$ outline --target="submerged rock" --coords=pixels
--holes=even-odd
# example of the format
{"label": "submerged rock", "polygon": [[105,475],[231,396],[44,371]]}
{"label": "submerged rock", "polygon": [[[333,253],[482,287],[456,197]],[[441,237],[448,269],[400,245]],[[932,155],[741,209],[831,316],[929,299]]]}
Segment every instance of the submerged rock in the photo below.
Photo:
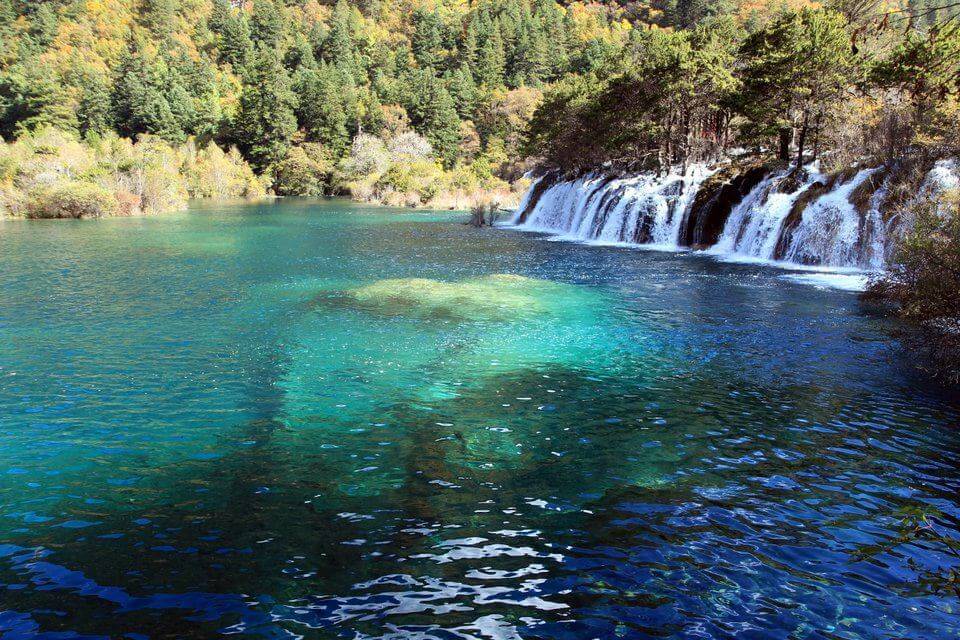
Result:
{"label": "submerged rock", "polygon": [[392,315],[408,315],[424,318],[446,318],[464,320],[506,320],[547,311],[550,294],[555,294],[562,285],[543,280],[508,274],[495,274],[456,282],[446,282],[422,278],[392,279],[382,280],[345,292],[346,299],[357,306],[370,311]]}

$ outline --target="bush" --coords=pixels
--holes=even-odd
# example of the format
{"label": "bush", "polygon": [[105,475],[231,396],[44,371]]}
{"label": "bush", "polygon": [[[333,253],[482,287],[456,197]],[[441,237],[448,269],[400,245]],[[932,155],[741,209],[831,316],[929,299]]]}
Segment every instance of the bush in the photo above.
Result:
{"label": "bush", "polygon": [[960,289],[960,197],[955,193],[943,195],[939,199],[926,198],[913,205],[915,220],[913,227],[901,240],[891,259],[887,273],[871,286],[871,294],[891,301],[897,306],[900,316],[918,328],[917,340],[908,340],[907,344],[924,355],[934,374],[951,384],[960,384],[960,298],[957,294]]}
{"label": "bush", "polygon": [[377,184],[378,191],[400,195],[400,200],[392,203],[417,206],[429,202],[440,192],[444,176],[442,168],[433,160],[422,159],[410,161],[393,163]]}
{"label": "bush", "polygon": [[333,167],[327,151],[321,144],[306,144],[301,147],[291,148],[286,157],[276,168],[275,189],[278,195],[291,196],[304,196],[313,197],[322,196],[328,189]]}
{"label": "bush", "polygon": [[373,199],[375,195],[374,185],[387,170],[390,162],[389,154],[383,141],[376,137],[368,134],[360,134],[355,138],[349,155],[341,161],[338,171],[337,183],[342,188],[346,189],[356,198],[363,200]]}
{"label": "bush", "polygon": [[[190,197],[209,198],[262,197],[266,186],[235,148],[226,153],[213,143],[198,152],[191,144],[176,148],[154,136],[143,136],[136,142],[113,135],[98,136],[81,143],[72,135],[52,129],[44,129],[22,136],[12,144],[0,144],[0,215],[43,217],[98,217],[104,215],[128,215],[161,213],[185,208]],[[88,198],[95,188],[110,195],[100,207],[94,207]]]}
{"label": "bush", "polygon": [[88,182],[69,182],[41,189],[31,194],[31,200],[28,206],[28,216],[34,218],[97,218],[116,215],[119,210],[118,201],[111,192],[98,185]]}
{"label": "bush", "polygon": [[190,197],[197,198],[231,199],[236,198],[257,198],[265,195],[264,185],[235,147],[225,152],[214,143],[210,142],[207,147],[196,153],[192,160],[184,170],[187,178],[187,186]]}

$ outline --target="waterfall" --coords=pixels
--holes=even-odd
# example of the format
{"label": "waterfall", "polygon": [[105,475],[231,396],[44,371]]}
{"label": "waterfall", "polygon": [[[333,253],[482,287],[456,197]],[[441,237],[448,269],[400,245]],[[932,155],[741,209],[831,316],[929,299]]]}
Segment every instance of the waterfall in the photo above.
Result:
{"label": "waterfall", "polygon": [[[564,180],[560,174],[548,174],[532,184],[510,224],[519,229],[550,234],[558,238],[608,244],[623,244],[674,249],[692,247],[723,258],[755,260],[799,267],[832,270],[876,271],[883,268],[891,245],[888,238],[910,227],[897,212],[909,207],[900,200],[888,198],[893,182],[905,175],[898,166],[854,169],[826,175],[812,165],[798,171],[728,166],[718,171],[697,164],[685,174],[616,176],[596,172],[574,180]],[[926,172],[921,183],[913,183],[915,198],[929,197],[960,186],[960,162],[941,159]]]}
{"label": "waterfall", "polygon": [[876,189],[870,199],[865,211],[860,212],[850,199],[853,192],[876,173],[878,169],[863,169],[847,180],[833,180],[811,169],[799,184],[790,184],[790,176],[785,172],[775,172],[756,186],[732,212],[718,242],[709,252],[716,254],[739,256],[808,266],[847,267],[873,269],[882,267],[886,234],[879,210],[882,189]]}
{"label": "waterfall", "polygon": [[567,239],[613,244],[626,244],[676,248],[681,227],[700,185],[712,173],[705,166],[696,165],[682,175],[674,173],[663,177],[647,173],[623,178],[594,173],[573,181],[558,181],[552,176],[545,176],[531,186],[512,221],[516,227],[525,230],[549,233]]}

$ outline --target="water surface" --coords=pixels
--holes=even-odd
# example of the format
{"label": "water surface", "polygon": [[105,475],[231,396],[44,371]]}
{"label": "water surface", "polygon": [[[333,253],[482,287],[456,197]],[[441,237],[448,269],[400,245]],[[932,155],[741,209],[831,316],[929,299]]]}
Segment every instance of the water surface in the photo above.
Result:
{"label": "water surface", "polygon": [[[895,544],[904,509],[939,510],[938,531],[952,533],[960,515],[957,406],[899,362],[896,327],[868,313],[854,293],[812,286],[760,265],[719,263],[705,256],[547,242],[534,235],[466,227],[462,215],[366,208],[341,202],[292,201],[263,205],[202,205],[181,216],[97,221],[10,221],[0,224],[0,629],[3,638],[181,638],[232,634],[263,638],[956,638],[960,600],[926,585],[923,572],[953,566],[945,546],[928,540]],[[890,543],[892,548],[865,559],[858,550]]]}

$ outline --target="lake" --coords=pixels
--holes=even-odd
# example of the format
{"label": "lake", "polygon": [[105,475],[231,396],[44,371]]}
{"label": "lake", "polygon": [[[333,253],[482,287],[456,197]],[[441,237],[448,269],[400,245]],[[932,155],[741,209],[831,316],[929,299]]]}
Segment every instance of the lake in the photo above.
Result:
{"label": "lake", "polygon": [[937,533],[956,536],[960,514],[960,406],[903,363],[897,325],[870,312],[854,292],[818,287],[790,272],[702,256],[556,242],[506,229],[472,229],[464,214],[378,209],[337,201],[288,201],[256,205],[204,205],[167,217],[89,221],[0,221],[0,634],[5,638],[203,638],[226,634],[265,638],[955,638],[960,631],[959,600],[924,579],[958,563],[940,539],[899,540],[905,512],[930,510]]}

